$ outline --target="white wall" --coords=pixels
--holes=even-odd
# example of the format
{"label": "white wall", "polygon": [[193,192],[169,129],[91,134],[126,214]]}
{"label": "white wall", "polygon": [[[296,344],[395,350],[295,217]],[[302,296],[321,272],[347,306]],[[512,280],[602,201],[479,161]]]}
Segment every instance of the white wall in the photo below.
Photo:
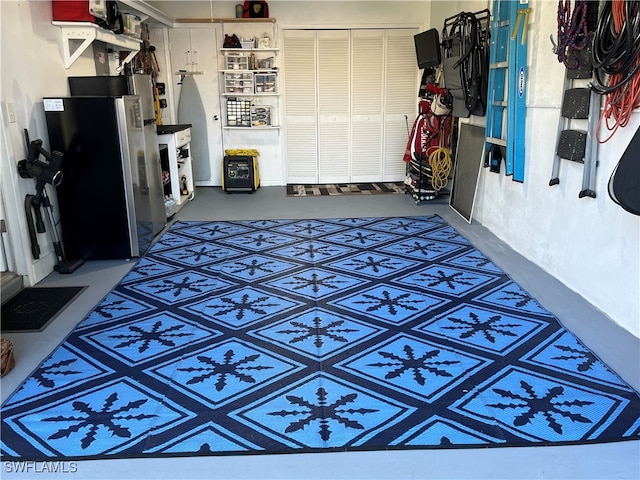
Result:
{"label": "white wall", "polygon": [[452,17],[463,11],[473,13],[478,12],[491,7],[492,1],[490,0],[435,0],[430,3],[430,13],[431,23],[428,28],[437,28],[440,35],[442,33],[443,25],[445,19]]}
{"label": "white wall", "polygon": [[531,0],[529,6],[533,9],[529,32],[529,67],[525,182],[520,184],[503,175],[494,175],[483,168],[480,178],[474,218],[517,251],[552,274],[636,336],[640,338],[640,217],[629,214],[610,200],[607,193],[607,185],[610,175],[640,123],[640,111],[636,111],[629,125],[616,133],[614,139],[599,147],[596,191],[597,198],[577,198],[582,182],[582,164],[561,161],[560,186],[548,187],[554,155],[563,81],[564,67],[552,53],[549,35],[557,32],[556,3],[543,0]]}
{"label": "white wall", "polygon": [[[32,259],[23,204],[25,195],[35,193],[35,182],[31,179],[21,179],[17,173],[17,162],[26,158],[26,145],[23,130],[28,129],[31,140],[43,139],[43,148],[49,149],[47,133],[42,102],[43,95],[68,95],[66,76],[72,72],[76,75],[96,74],[91,51],[89,57],[83,56],[68,72],[64,68],[59,28],[51,24],[52,14],[50,1],[32,1],[2,0],[0,4],[0,15],[1,27],[0,38],[2,67],[0,73],[0,101],[2,105],[2,147],[0,151],[0,179],[11,248],[15,256],[15,265],[11,266],[15,272],[25,276],[28,285],[35,284],[51,272],[57,261],[53,252],[51,237],[48,224],[46,233],[38,234],[38,242],[42,251],[39,261]],[[6,109],[8,104],[12,104],[16,114],[16,122],[10,124]],[[48,193],[55,205],[55,189],[48,186]]]}
{"label": "white wall", "polygon": [[[384,1],[376,0],[370,1],[356,0],[268,0],[270,17],[277,19],[279,26],[299,25],[339,25],[343,26],[371,24],[375,26],[393,24],[411,24],[428,22],[430,13],[429,1],[423,0],[415,0],[411,1],[399,0]],[[163,0],[146,2],[161,9],[172,18],[235,18],[235,5],[244,1],[229,1],[183,0],[171,2]]]}

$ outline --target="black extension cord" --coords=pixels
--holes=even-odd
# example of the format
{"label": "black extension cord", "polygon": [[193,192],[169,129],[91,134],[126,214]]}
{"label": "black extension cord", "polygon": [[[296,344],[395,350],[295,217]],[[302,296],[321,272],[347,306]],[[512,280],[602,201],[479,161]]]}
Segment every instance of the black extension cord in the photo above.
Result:
{"label": "black extension cord", "polygon": [[[640,53],[640,1],[625,0],[625,22],[619,34],[614,31],[614,22],[612,10],[612,0],[607,0],[602,7],[595,31],[592,46],[592,60],[594,71],[593,81],[590,86],[593,91],[601,95],[606,95],[626,85],[640,70],[640,62],[634,63],[635,59]],[[610,75],[622,74],[620,81],[612,85],[608,85]]]}

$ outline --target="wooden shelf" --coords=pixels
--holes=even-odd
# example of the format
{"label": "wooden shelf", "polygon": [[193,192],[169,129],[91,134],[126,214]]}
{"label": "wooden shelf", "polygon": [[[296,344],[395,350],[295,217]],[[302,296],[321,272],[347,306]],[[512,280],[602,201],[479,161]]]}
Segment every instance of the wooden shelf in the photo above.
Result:
{"label": "wooden shelf", "polygon": [[230,18],[176,18],[175,22],[178,23],[276,23],[276,18],[238,18],[232,17]]}
{"label": "wooden shelf", "polygon": [[228,130],[248,131],[263,130],[279,130],[281,126],[274,125],[270,125],[272,126],[253,126],[249,127],[231,126],[223,126],[223,129]]}
{"label": "wooden shelf", "polygon": [[[270,74],[277,74],[279,70],[275,69],[228,69],[224,70],[220,70],[221,73],[249,73]],[[192,73],[198,73],[196,72],[190,72]],[[181,72],[176,72],[179,73]]]}
{"label": "wooden shelf", "polygon": [[222,47],[219,50],[224,53],[235,53],[252,52],[257,53],[266,52],[264,53],[271,52],[279,52],[279,48],[276,47],[260,48],[257,47],[247,48]]}
{"label": "wooden shelf", "polygon": [[226,92],[221,95],[224,97],[250,97],[273,96],[279,96],[279,93],[275,92],[264,92],[250,93],[230,92]]}

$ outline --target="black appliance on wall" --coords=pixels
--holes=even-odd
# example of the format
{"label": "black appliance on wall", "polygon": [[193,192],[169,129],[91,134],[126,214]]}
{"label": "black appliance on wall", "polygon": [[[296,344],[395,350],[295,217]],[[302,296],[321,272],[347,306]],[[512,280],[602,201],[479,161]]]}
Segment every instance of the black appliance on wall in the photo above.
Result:
{"label": "black appliance on wall", "polygon": [[166,225],[166,221],[155,119],[146,117],[140,95],[117,96],[81,96],[44,98],[44,107],[51,149],[65,154],[61,168],[65,180],[57,188],[57,193],[63,244],[67,257],[87,259],[120,259],[140,256],[147,250],[156,234]]}
{"label": "black appliance on wall", "polygon": [[441,62],[441,52],[438,31],[434,28],[431,29],[418,34],[414,35],[414,41],[416,53],[416,58],[419,69],[423,69],[438,66]]}

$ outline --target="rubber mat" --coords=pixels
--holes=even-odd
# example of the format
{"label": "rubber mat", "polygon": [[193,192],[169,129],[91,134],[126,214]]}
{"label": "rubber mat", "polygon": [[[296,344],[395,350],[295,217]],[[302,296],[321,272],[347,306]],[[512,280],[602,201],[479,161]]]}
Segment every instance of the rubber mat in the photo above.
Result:
{"label": "rubber mat", "polygon": [[522,288],[439,216],[422,217],[200,222],[176,222],[122,280],[2,406],[2,459],[98,459],[170,456],[227,455],[366,450],[535,446],[637,440],[640,436],[640,397]]}
{"label": "rubber mat", "polygon": [[14,297],[2,305],[1,330],[5,332],[16,331],[42,331],[85,287],[30,287],[22,290]]}
{"label": "rubber mat", "polygon": [[318,184],[314,185],[308,184],[290,184],[286,187],[287,196],[316,196],[357,195],[388,194],[401,194],[406,193],[404,182],[387,182],[385,183],[329,184]]}

